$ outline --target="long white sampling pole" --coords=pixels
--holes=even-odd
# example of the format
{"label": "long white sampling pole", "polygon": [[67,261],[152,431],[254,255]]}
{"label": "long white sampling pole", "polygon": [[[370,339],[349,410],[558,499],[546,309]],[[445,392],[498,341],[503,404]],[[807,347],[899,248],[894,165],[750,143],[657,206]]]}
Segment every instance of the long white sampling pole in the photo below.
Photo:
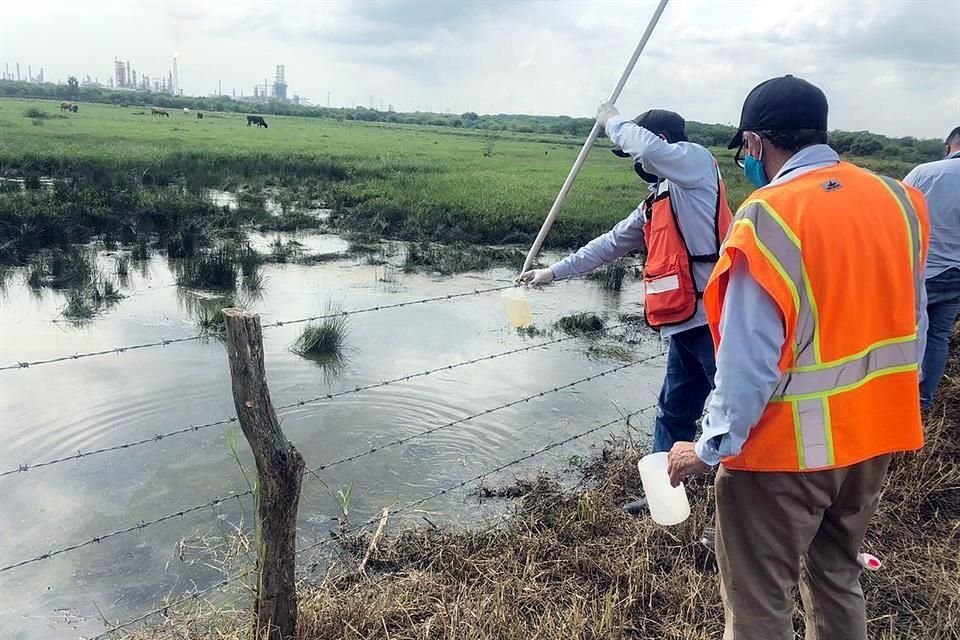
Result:
{"label": "long white sampling pole", "polygon": [[[555,200],[543,224],[526,257],[521,273],[525,272],[530,268],[559,212],[574,181],[586,159],[592,146],[600,133],[600,125],[595,122],[592,129]],[[660,0],[658,5],[640,40],[610,97],[609,102],[615,103],[633,70],[638,59],[657,24],[669,0]]]}

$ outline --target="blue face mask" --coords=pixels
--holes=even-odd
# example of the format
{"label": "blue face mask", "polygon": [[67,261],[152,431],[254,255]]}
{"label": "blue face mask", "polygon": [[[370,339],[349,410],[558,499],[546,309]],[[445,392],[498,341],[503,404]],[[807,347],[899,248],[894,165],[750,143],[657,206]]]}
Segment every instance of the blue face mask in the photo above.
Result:
{"label": "blue face mask", "polygon": [[744,160],[744,173],[749,182],[758,188],[766,186],[769,182],[764,169],[763,163],[751,155],[748,155]]}

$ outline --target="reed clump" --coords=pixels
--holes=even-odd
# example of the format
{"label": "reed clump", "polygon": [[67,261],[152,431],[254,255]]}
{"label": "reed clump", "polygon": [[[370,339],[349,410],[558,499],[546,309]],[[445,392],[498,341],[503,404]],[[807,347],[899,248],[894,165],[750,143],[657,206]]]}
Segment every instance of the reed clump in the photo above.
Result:
{"label": "reed clump", "polygon": [[605,266],[590,273],[586,278],[593,281],[603,290],[616,291],[621,291],[628,270],[627,265],[623,258],[620,258]]}
{"label": "reed clump", "polygon": [[305,357],[322,358],[331,358],[338,357],[343,355],[349,330],[349,321],[347,316],[342,314],[342,309],[335,305],[330,304],[325,307],[325,318],[319,322],[309,324],[305,327],[292,347],[293,352]]}

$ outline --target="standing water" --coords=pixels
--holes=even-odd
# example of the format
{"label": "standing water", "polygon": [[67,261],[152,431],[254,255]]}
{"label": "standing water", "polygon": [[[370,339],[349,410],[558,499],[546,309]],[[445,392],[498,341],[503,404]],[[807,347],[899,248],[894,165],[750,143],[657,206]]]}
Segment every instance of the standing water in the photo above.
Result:
{"label": "standing water", "polygon": [[[214,338],[0,372],[0,412],[5,446],[0,449],[0,472],[225,418],[235,414],[224,344]],[[1,477],[0,567],[247,489],[253,477],[252,457],[238,427],[232,423]],[[351,526],[465,480],[546,445],[654,402],[663,362],[655,360],[456,425],[303,478],[298,540],[301,547],[328,538],[346,506]],[[0,574],[0,639],[43,640],[95,635],[105,629],[97,609],[113,622],[134,617],[192,588],[210,586],[223,578],[210,554],[250,528],[255,508],[248,497],[229,501]],[[309,469],[620,365],[598,348],[588,356],[589,341],[577,339],[280,412],[281,427],[303,455]],[[285,325],[264,330],[266,370],[274,405],[283,405],[549,340],[551,336],[522,335],[511,326],[496,292],[349,316],[345,355],[339,368],[323,367],[290,351],[304,324]],[[0,317],[0,365],[195,335],[197,300],[211,296],[175,287],[172,261],[157,257],[133,265],[120,300],[83,324],[63,320],[64,294],[26,287],[21,269],[5,279]],[[321,314],[330,302],[348,310],[507,285],[515,275],[506,269],[447,277],[391,271],[348,258],[314,264],[265,264],[263,291],[243,303],[266,323]],[[571,281],[527,293],[536,329],[548,329],[561,315],[590,310],[617,324],[618,313],[636,312],[641,289],[631,280],[620,293],[605,292],[585,281]],[[435,524],[483,525],[504,505],[480,503],[467,489],[450,492],[390,521],[389,530],[428,519]],[[545,468],[559,468],[624,425],[620,424],[501,472],[491,483]],[[297,238],[311,252],[343,253],[348,244],[334,235]],[[659,342],[648,334],[632,347],[636,359],[657,353]],[[299,564],[306,577],[322,578],[322,571],[309,573],[312,557]],[[274,236],[261,236],[253,244],[266,248]]]}

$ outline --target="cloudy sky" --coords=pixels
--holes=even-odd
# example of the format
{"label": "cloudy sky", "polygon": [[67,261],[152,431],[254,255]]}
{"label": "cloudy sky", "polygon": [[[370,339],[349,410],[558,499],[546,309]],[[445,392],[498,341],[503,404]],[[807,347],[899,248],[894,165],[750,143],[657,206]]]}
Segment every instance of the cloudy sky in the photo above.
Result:
{"label": "cloudy sky", "polygon": [[[209,0],[138,2],[71,0],[34,0],[5,4],[0,25],[0,62],[44,69],[47,79],[92,75],[106,81],[118,56],[142,74],[165,75],[177,51],[181,84],[186,93],[205,95],[216,91],[220,80],[224,93],[251,94],[254,84],[273,77],[275,64],[285,64],[289,89],[319,104],[346,105],[393,105],[396,110],[504,112],[593,116],[596,104],[608,95],[653,12],[657,1],[341,0],[290,2]],[[675,109],[694,121],[733,123],[750,87],[767,78],[792,72],[824,88],[831,105],[831,128],[941,138],[960,122],[960,0],[672,0],[618,103],[630,115],[654,106]]]}

